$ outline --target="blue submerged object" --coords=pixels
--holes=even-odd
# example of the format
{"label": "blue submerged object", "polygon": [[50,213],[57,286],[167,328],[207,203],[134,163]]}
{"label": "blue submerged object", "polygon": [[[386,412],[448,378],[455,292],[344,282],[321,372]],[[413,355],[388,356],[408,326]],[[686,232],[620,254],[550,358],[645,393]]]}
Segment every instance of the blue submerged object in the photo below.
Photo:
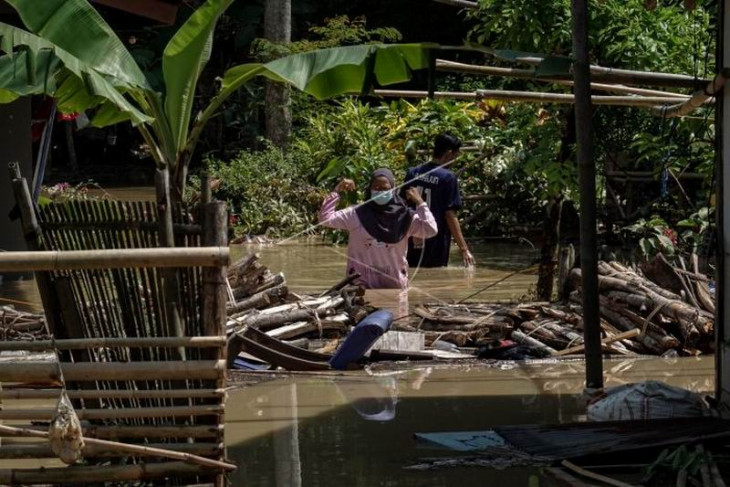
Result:
{"label": "blue submerged object", "polygon": [[349,364],[358,360],[369,350],[379,337],[389,330],[394,318],[393,314],[389,311],[380,309],[370,314],[358,323],[329,362],[331,367],[336,370],[346,370]]}

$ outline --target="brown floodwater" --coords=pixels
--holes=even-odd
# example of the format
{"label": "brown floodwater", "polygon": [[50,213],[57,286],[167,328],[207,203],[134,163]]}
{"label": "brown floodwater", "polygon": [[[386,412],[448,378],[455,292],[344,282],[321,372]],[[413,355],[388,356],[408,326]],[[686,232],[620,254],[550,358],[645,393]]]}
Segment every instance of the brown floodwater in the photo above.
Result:
{"label": "brown floodwater", "polygon": [[[452,264],[447,268],[411,270],[411,287],[405,294],[395,290],[368,290],[367,298],[375,305],[390,308],[398,317],[408,313],[408,308],[418,303],[440,301],[451,302],[465,298],[502,279],[507,278],[472,299],[488,301],[501,301],[516,300],[526,295],[535,284],[537,277],[535,268],[529,268],[535,255],[533,249],[526,244],[504,243],[475,245],[474,253],[479,265],[469,272],[460,265],[460,257],[457,251],[452,257]],[[283,272],[291,290],[298,293],[321,292],[344,277],[346,257],[344,246],[333,246],[311,240],[275,245],[239,245],[231,247],[232,261],[254,252],[261,254],[262,262],[274,272]],[[40,298],[33,279],[0,283],[0,304],[13,304],[21,309],[40,310]],[[527,268],[526,272],[517,272]]]}
{"label": "brown floodwater", "polygon": [[[545,361],[533,364],[504,363],[493,367],[420,367],[397,371],[369,371],[331,376],[300,376],[261,381],[230,392],[226,415],[226,440],[229,458],[239,465],[239,470],[231,475],[232,484],[253,487],[305,486],[310,487],[435,486],[458,486],[531,487],[556,485],[537,468],[520,467],[503,470],[480,467],[449,467],[422,471],[409,468],[423,463],[425,458],[454,456],[448,452],[423,449],[413,439],[414,433],[485,430],[498,425],[534,423],[561,423],[583,419],[585,408],[580,396],[585,383],[583,362]],[[701,393],[710,393],[714,386],[712,357],[701,358],[612,360],[605,362],[606,385],[611,386],[648,379],[657,379]]]}
{"label": "brown floodwater", "polygon": [[[389,308],[398,316],[404,315],[417,304],[425,302],[453,302],[469,297],[491,285],[489,289],[475,295],[472,299],[486,301],[513,301],[525,297],[536,284],[537,276],[535,267],[531,267],[535,254],[533,248],[526,244],[496,242],[474,245],[473,251],[478,264],[473,270],[467,270],[462,266],[458,249],[453,250],[449,267],[410,269],[410,288],[407,293],[396,290],[368,290],[366,297],[374,305]],[[233,261],[254,251],[259,253],[263,262],[274,272],[284,272],[289,287],[295,292],[308,293],[320,292],[344,277],[346,265],[346,247],[324,244],[315,240],[278,245],[245,245],[232,247]]]}
{"label": "brown floodwater", "polygon": [[[449,456],[449,452],[421,449],[412,438],[418,432],[481,430],[504,424],[555,423],[582,420],[586,409],[580,395],[584,385],[584,363],[547,361],[525,364],[503,363],[497,366],[467,366],[411,367],[400,370],[374,370],[332,375],[297,375],[275,378],[262,374],[230,392],[226,414],[226,440],[229,458],[240,467],[231,477],[231,485],[257,487],[426,486],[549,487],[557,485],[537,468],[518,467],[505,470],[474,467],[456,467],[427,470],[408,469],[428,458]],[[479,265],[470,273],[461,267],[458,253],[452,254],[452,265],[446,268],[411,270],[411,288],[406,294],[391,290],[368,290],[367,298],[375,305],[390,308],[400,317],[418,303],[436,301],[454,302],[495,284],[471,299],[487,301],[513,301],[529,295],[537,279],[535,268],[511,275],[530,266],[537,254],[528,244],[488,243],[473,248]],[[232,247],[233,260],[254,251],[273,272],[283,272],[292,291],[302,293],[322,291],[344,276],[346,247],[326,245],[315,239],[277,245]],[[714,390],[714,358],[703,358],[610,360],[605,362],[606,386],[656,378],[703,394]],[[0,284],[0,304],[16,304],[19,308],[40,310],[40,300],[33,280],[24,280]],[[108,191],[119,199],[149,199],[153,193],[147,187]],[[11,462],[13,467],[38,466],[33,460]],[[24,405],[6,402],[5,407],[28,407]]]}

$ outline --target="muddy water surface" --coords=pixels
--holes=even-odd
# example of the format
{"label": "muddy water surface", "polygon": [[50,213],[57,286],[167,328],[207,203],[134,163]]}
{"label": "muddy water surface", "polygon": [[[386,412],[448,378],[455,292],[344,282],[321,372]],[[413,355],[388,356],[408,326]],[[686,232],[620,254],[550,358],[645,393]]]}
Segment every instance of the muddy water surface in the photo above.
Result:
{"label": "muddy water surface", "polygon": [[[513,468],[506,470],[463,467],[423,471],[406,468],[421,464],[424,458],[450,455],[444,452],[419,448],[412,436],[418,432],[481,430],[502,424],[553,423],[581,420],[585,409],[579,395],[583,387],[584,368],[582,362],[545,363],[520,365],[509,363],[494,367],[454,367],[420,368],[398,371],[369,371],[341,375],[304,375],[268,380],[262,376],[231,392],[227,406],[226,435],[229,457],[241,467],[231,478],[233,486],[274,487],[458,486],[532,487],[556,485],[534,468]],[[514,300],[526,295],[536,282],[535,269],[510,275],[529,266],[536,255],[527,244],[492,244],[474,246],[479,266],[470,274],[460,267],[458,254],[452,255],[452,264],[449,268],[411,270],[412,286],[406,295],[393,291],[368,291],[368,300],[402,315],[418,303],[441,300],[451,302],[468,297],[490,285],[494,286],[472,298],[485,301]],[[324,290],[344,275],[346,249],[309,241],[276,246],[239,246],[232,248],[233,259],[252,251],[261,253],[263,262],[275,272],[284,272],[291,290],[304,293]],[[714,386],[713,357],[698,358],[605,361],[607,386],[653,378],[699,392],[711,392]],[[39,309],[38,293],[32,280],[5,283],[0,286],[0,298],[28,309]],[[138,199],[149,192],[137,188],[114,195],[120,198]]]}
{"label": "muddy water surface", "polygon": [[[559,423],[583,419],[584,407],[579,395],[583,388],[584,367],[582,363],[543,363],[528,365],[503,364],[498,367],[420,368],[395,372],[374,371],[334,377],[302,376],[260,382],[232,392],[227,405],[226,437],[230,456],[241,467],[233,476],[233,485],[258,487],[281,486],[333,487],[338,486],[458,486],[531,487],[555,485],[535,468],[512,468],[505,470],[476,467],[455,467],[424,471],[407,468],[422,464],[425,458],[449,456],[447,452],[423,449],[413,439],[413,433],[424,432],[485,430],[497,425],[532,423]],[[605,361],[607,386],[654,378],[699,392],[710,392],[713,387],[713,358],[698,359]]]}

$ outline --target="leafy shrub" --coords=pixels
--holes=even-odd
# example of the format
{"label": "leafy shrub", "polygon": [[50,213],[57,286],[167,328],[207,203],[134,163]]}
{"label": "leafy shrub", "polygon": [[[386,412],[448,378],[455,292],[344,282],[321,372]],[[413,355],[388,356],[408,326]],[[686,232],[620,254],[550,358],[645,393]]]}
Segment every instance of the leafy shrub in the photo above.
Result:
{"label": "leafy shrub", "polygon": [[228,203],[236,234],[265,235],[273,237],[286,237],[304,230],[316,222],[317,212],[326,192],[316,187],[312,182],[311,176],[314,172],[311,159],[295,151],[285,154],[280,150],[268,145],[264,150],[257,152],[242,152],[235,158],[229,161],[210,159],[205,162],[212,179],[220,179],[220,184],[214,192],[215,197]]}

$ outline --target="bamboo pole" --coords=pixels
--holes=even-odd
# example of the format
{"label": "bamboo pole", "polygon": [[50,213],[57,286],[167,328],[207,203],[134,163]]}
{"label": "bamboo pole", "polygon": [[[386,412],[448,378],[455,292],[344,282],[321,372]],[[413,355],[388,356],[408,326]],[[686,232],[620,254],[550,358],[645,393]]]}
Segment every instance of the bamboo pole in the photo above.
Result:
{"label": "bamboo pole", "polygon": [[[696,89],[707,84],[710,80],[682,74],[665,73],[629,70],[595,65],[590,65],[589,67],[591,78],[597,81],[610,81],[615,83],[649,85],[667,87]],[[524,56],[516,58],[516,62],[531,65],[538,65],[544,61],[544,58],[537,56]]]}
{"label": "bamboo pole", "polygon": [[[534,81],[550,83],[554,83],[566,86],[573,86],[574,82],[568,79],[537,77],[534,69],[528,69],[508,68],[468,64],[439,59],[436,63],[437,70],[447,72],[456,72],[488,76],[496,76],[523,79],[528,79]],[[680,100],[690,100],[690,95],[634,87],[618,84],[611,84],[591,82],[591,88],[595,90],[637,95],[650,96],[671,97]]]}
{"label": "bamboo pole", "polygon": [[[108,448],[110,450],[148,456],[153,456],[173,459],[196,464],[202,466],[229,471],[238,469],[235,465],[183,452],[177,452],[164,449],[137,445],[131,445],[112,441],[89,438],[84,438],[85,445],[90,445]],[[48,438],[50,433],[14,427],[4,425],[0,425],[0,434],[7,436],[14,436],[19,435],[28,436],[32,436],[40,438]]]}
{"label": "bamboo pole", "polygon": [[[20,211],[20,217],[22,229],[27,246],[32,252],[41,249],[41,232],[26,179],[21,176],[20,167],[17,162],[9,163],[10,178],[14,197]],[[49,275],[45,273],[35,273],[36,282],[46,316],[50,333],[61,336],[62,328],[61,323],[59,323],[61,311],[60,310],[59,299],[55,292]]]}
{"label": "bamboo pole", "polygon": [[[225,266],[207,268],[203,270],[202,311],[204,334],[210,336],[225,336],[227,317],[226,309],[227,295],[227,270]],[[208,202],[203,207],[203,245],[216,246],[227,246],[227,241],[228,215],[225,203],[221,202]],[[224,388],[226,384],[227,356],[227,347],[220,347],[213,350],[206,350],[203,357],[223,363],[223,373],[217,379],[216,388]],[[225,395],[219,399],[220,408],[215,420],[218,425],[225,423]],[[225,484],[225,479],[219,475],[215,481],[216,486],[221,486]],[[223,448],[218,458],[223,459],[226,455]],[[224,439],[222,432],[218,439],[223,443]]]}
{"label": "bamboo pole", "polygon": [[[226,393],[225,389],[184,389],[150,390],[142,389],[136,390],[126,389],[106,390],[93,389],[89,390],[66,390],[66,395],[71,399],[158,399],[191,398],[209,398],[224,397]],[[0,400],[41,399],[56,399],[61,395],[62,389],[5,389],[0,392]]]}
{"label": "bamboo pole", "polygon": [[[164,438],[216,438],[223,433],[223,425],[216,426],[214,425],[164,425],[160,426],[154,425],[132,426],[106,426],[93,425],[84,427],[83,432],[84,437],[103,439],[111,439]],[[30,426],[24,429],[35,431],[48,431],[48,426]],[[18,433],[15,437],[23,437],[28,435]]]}
{"label": "bamboo pole", "polygon": [[151,463],[117,466],[80,466],[56,468],[30,469],[0,469],[0,484],[7,485],[60,484],[73,485],[106,482],[119,482],[132,481],[173,476],[192,477],[213,473],[215,470],[178,461],[178,462]]}
{"label": "bamboo pole", "polygon": [[714,79],[708,83],[704,89],[696,91],[689,100],[670,106],[658,107],[652,108],[652,113],[658,116],[665,117],[679,117],[684,116],[696,109],[700,107],[718,94],[724,87],[730,75],[730,69],[726,68],[716,75]]}
{"label": "bamboo pole", "polygon": [[[438,91],[434,94],[436,98],[441,98],[467,100],[481,100],[485,99],[517,102],[574,104],[576,99],[574,94],[497,90],[478,90],[474,92],[446,92]],[[595,95],[590,98],[594,105],[623,106],[652,107],[663,104],[672,104],[677,102],[677,98],[670,96],[605,96]],[[426,91],[410,90],[374,90],[375,95],[386,97],[411,98],[426,98],[428,95]]]}
{"label": "bamboo pole", "polygon": [[227,265],[229,261],[229,249],[225,247],[201,247],[194,248],[121,249],[105,250],[63,251],[36,251],[4,252],[0,253],[0,272],[77,270],[82,269],[141,268],[186,267],[196,266],[207,267],[218,267]]}
{"label": "bamboo pole", "polygon": [[[17,443],[0,446],[0,459],[6,460],[11,459],[35,459],[58,458],[48,443]],[[145,448],[159,449],[163,448],[167,451],[198,456],[211,456],[220,454],[221,447],[220,443],[211,443],[197,442],[195,443],[153,443],[145,444]],[[87,444],[83,449],[83,458],[109,458],[129,455],[129,451],[92,444]],[[85,436],[84,441],[88,440]]]}
{"label": "bamboo pole", "polygon": [[213,360],[211,361],[159,361],[119,363],[115,362],[93,363],[65,363],[61,365],[52,362],[0,363],[0,382],[33,382],[42,383],[48,381],[61,382],[60,368],[63,370],[63,378],[67,381],[140,380],[183,380],[202,379],[217,380],[225,375],[225,360]]}
{"label": "bamboo pole", "polygon": [[465,0],[434,0],[435,2],[457,7],[469,9],[474,10],[478,9],[478,3],[476,2]]}
{"label": "bamboo pole", "polygon": [[104,439],[141,438],[219,438],[223,433],[224,429],[223,425],[192,425],[156,426],[146,425],[144,426],[91,426],[84,429],[84,437],[90,437]]}
{"label": "bamboo pole", "polygon": [[133,348],[156,347],[169,348],[174,347],[197,348],[218,348],[226,345],[226,336],[205,336],[203,337],[140,337],[118,338],[97,338],[29,341],[0,342],[0,351],[31,351],[58,350],[70,350],[92,348],[117,348],[128,347]]}
{"label": "bamboo pole", "polygon": [[[107,408],[97,409],[79,409],[75,411],[79,419],[86,420],[133,418],[152,418],[202,416],[218,415],[225,409],[219,405],[210,405],[208,406],[174,406],[139,408],[125,408],[111,409]],[[50,421],[56,414],[57,410],[53,408],[25,408],[23,409],[6,409],[0,410],[0,420],[41,420]]]}

